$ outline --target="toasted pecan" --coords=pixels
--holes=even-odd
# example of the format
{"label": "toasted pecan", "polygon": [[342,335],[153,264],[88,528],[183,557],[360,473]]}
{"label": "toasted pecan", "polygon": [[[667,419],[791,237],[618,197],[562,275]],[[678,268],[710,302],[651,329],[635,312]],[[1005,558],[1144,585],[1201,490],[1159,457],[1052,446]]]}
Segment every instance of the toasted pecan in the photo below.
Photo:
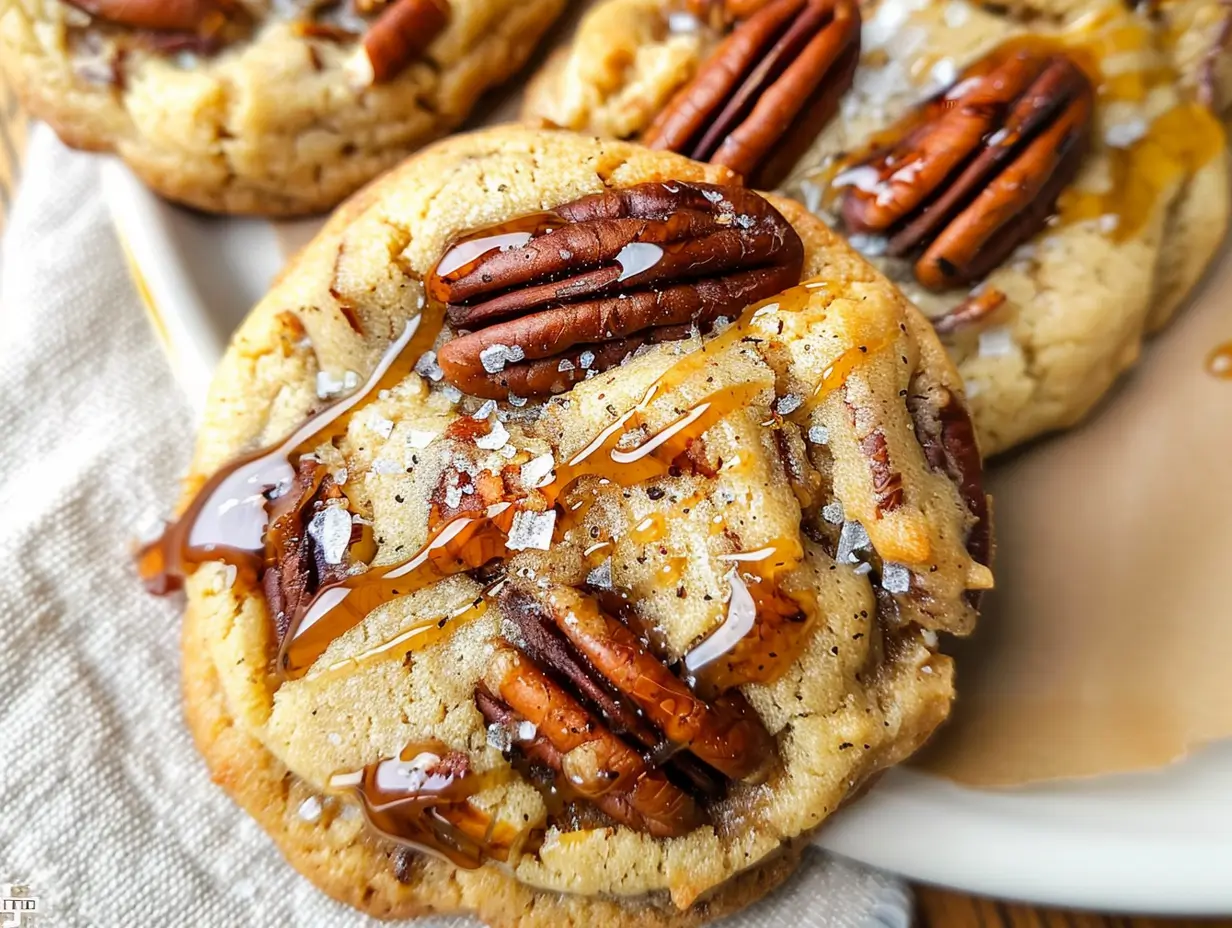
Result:
{"label": "toasted pecan", "polygon": [[226,0],[67,0],[73,5],[100,19],[119,25],[159,31],[196,32],[212,18],[225,16],[234,9],[234,4]]}
{"label": "toasted pecan", "polygon": [[[519,656],[499,683],[498,699],[516,715],[533,723],[536,733],[515,743],[533,761],[550,768],[570,791],[590,801],[614,819],[634,829],[659,837],[682,836],[705,822],[705,815],[692,796],[671,782],[662,770],[654,767],[603,724],[593,718],[583,705],[527,658]],[[492,696],[480,690],[476,701],[481,711],[494,709]]]}
{"label": "toasted pecan", "polygon": [[1064,186],[1073,180],[1088,147],[1094,96],[1091,80],[1066,53],[1018,49],[979,64],[953,87],[908,118],[913,126],[896,142],[841,174],[835,183],[848,184],[842,204],[843,221],[851,231],[889,235],[888,253],[895,255],[917,253],[915,276],[926,288],[941,289],[978,280],[1004,261],[1015,248],[1042,228]]}
{"label": "toasted pecan", "polygon": [[[738,691],[703,700],[653,654],[647,644],[588,595],[556,584],[533,592],[511,584],[500,595],[503,635],[519,656],[504,666],[495,694],[480,684],[475,702],[490,724],[500,724],[519,735],[510,742],[528,761],[551,768],[561,789],[581,796],[624,825],[656,835],[681,834],[705,820],[694,795],[717,797],[723,793],[722,775],[743,780],[765,772],[776,751],[773,739]],[[534,727],[528,738],[510,723],[528,720]]]}
{"label": "toasted pecan", "polygon": [[374,20],[364,37],[357,72],[362,84],[377,84],[385,82],[398,75],[436,39],[449,23],[451,12],[448,0],[393,0]]}
{"label": "toasted pecan", "polygon": [[756,186],[772,187],[782,179],[815,136],[836,111],[841,96],[850,87],[859,56],[861,18],[856,0],[772,0],[734,29],[693,78],[656,118],[642,139],[649,147],[677,151],[699,160],[724,165],[749,178]]}
{"label": "toasted pecan", "polygon": [[694,327],[707,328],[720,316],[734,317],[749,305],[798,283],[804,250],[796,231],[765,199],[744,188],[677,182],[645,184],[586,197],[561,207],[549,216],[532,217],[469,237],[447,252],[427,282],[430,296],[447,305],[449,321],[461,333],[442,347],[437,357],[448,381],[463,391],[480,397],[539,396],[562,391],[590,374],[613,366],[646,341],[686,337]]}

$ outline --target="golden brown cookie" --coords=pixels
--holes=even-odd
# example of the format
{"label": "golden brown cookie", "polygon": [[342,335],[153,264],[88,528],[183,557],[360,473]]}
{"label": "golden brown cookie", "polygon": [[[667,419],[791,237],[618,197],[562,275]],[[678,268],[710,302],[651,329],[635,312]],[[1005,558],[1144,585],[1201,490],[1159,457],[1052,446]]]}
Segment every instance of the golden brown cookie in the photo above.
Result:
{"label": "golden brown cookie", "polygon": [[237,332],[212,388],[189,483],[197,498],[142,565],[152,581],[187,570],[186,713],[217,780],[268,829],[294,864],[330,893],[375,914],[468,910],[495,924],[691,924],[748,903],[784,878],[800,841],[875,773],[911,754],[950,711],[952,662],[937,651],[939,634],[968,634],[990,575],[990,523],[975,442],[958,378],[927,324],[885,279],[797,204],[741,188],[729,171],[631,145],[509,127],[451,139],[426,150],[343,206]]}
{"label": "golden brown cookie", "polygon": [[[1225,8],[1217,3],[1168,4],[1134,13],[1121,3],[1076,0],[984,7],[961,0],[880,0],[860,4],[859,64],[850,71],[853,8],[831,0],[775,0],[746,4],[633,0],[606,0],[581,24],[571,48],[534,81],[527,109],[559,125],[645,141],[785,182],[778,185],[844,233],[935,322],[966,383],[981,444],[991,454],[1082,419],[1137,357],[1144,335],[1164,325],[1196,285],[1223,238],[1229,209],[1224,131],[1211,109],[1224,79]],[[790,121],[767,100],[812,100]],[[845,204],[860,197],[887,202],[864,216]],[[962,108],[977,112],[986,105],[988,116],[963,123]],[[806,122],[820,113],[831,117],[823,128]],[[1009,67],[1024,82],[1003,84]],[[1001,100],[988,88],[1012,88]]]}
{"label": "golden brown cookie", "polygon": [[115,152],[151,187],[168,198],[208,211],[286,216],[325,211],[418,147],[460,125],[484,90],[497,86],[518,69],[564,7],[564,0],[355,0],[327,5],[276,0],[143,0],[0,0],[0,65],[31,113],[51,124],[66,143],[82,149]]}

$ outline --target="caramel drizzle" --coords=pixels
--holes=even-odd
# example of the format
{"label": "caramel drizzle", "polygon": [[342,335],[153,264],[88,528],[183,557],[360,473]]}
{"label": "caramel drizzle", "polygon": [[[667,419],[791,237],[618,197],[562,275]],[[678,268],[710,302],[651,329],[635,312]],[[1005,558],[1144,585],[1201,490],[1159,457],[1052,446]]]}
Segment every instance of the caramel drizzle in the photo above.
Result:
{"label": "caramel drizzle", "polygon": [[382,760],[351,773],[336,774],[329,779],[329,790],[357,795],[368,823],[379,833],[397,842],[435,853],[465,869],[475,869],[487,859],[507,860],[523,834],[505,823],[498,822],[468,801],[477,793],[508,781],[509,771],[495,770],[477,774],[469,769],[467,758],[438,741],[409,743],[396,758]]}
{"label": "caramel drizzle", "polygon": [[270,521],[267,504],[285,493],[292,485],[299,457],[346,433],[352,412],[370,396],[397,385],[410,374],[417,360],[434,342],[443,324],[443,308],[429,304],[417,317],[408,321],[399,337],[388,347],[365,385],[316,414],[281,443],[241,457],[224,466],[206,482],[180,517],[166,528],[161,537],[138,552],[138,572],[151,592],[162,593],[178,588],[188,571],[205,562],[220,561],[232,565],[252,582],[265,564],[266,534]]}
{"label": "caramel drizzle", "polygon": [[[363,388],[325,409],[276,447],[240,459],[214,475],[178,521],[140,555],[143,577],[166,584],[204,561],[221,560],[255,575],[264,562],[269,500],[292,485],[295,458],[344,433],[352,413],[367,396],[398,384],[435,339],[441,324],[440,305],[411,322],[390,347]],[[468,798],[497,783],[494,773],[474,775],[464,763],[456,769],[440,764],[449,752],[445,745],[411,744],[398,757],[330,778],[331,789],[353,791],[372,827],[392,839],[438,853],[461,867],[476,867],[488,858],[507,860],[526,836],[471,805]],[[649,405],[701,372],[711,357],[749,336],[758,314],[780,308],[793,312],[807,305],[809,292],[825,285],[811,282],[748,309],[730,328],[675,363],[651,385],[639,403],[616,419],[556,470],[553,480],[537,490],[555,507],[581,478],[592,477],[626,487],[667,474],[691,443],[732,413],[754,401],[763,389],[750,384],[711,392],[669,424],[630,449],[626,437],[646,430]],[[521,501],[497,503],[480,515],[458,516],[438,526],[420,552],[398,564],[369,569],[319,589],[294,619],[282,647],[279,664],[286,676],[298,677],[314,665],[330,643],[389,600],[508,555],[506,540]],[[772,681],[794,661],[818,608],[812,597],[782,592],[777,580],[802,562],[803,552],[799,539],[782,539],[756,551],[730,554],[732,595],[724,622],[684,657],[690,679],[720,690],[747,683]],[[362,665],[397,659],[438,642],[464,624],[482,617],[498,584],[444,617],[422,621],[361,653],[326,666],[313,679],[349,674]],[[856,365],[844,355],[831,365],[816,392],[823,396],[836,389]],[[663,530],[653,519],[642,531],[647,542]],[[590,556],[609,553],[611,539],[593,545]]]}
{"label": "caramel drizzle", "polygon": [[[333,640],[355,626],[372,611],[397,597],[420,590],[442,579],[508,556],[507,536],[520,502],[498,503],[479,516],[460,516],[440,524],[429,543],[411,558],[394,565],[372,569],[319,589],[301,615],[293,618],[281,652],[279,667],[289,678],[302,677]],[[538,489],[552,506],[582,477],[598,477],[626,487],[666,474],[675,459],[688,450],[690,443],[735,410],[752,401],[761,390],[755,387],[726,389],[707,396],[686,413],[632,449],[622,450],[626,436],[643,428],[645,410],[679,373],[674,367],[649,388],[641,402],[613,422],[567,462],[557,468],[553,481]]]}

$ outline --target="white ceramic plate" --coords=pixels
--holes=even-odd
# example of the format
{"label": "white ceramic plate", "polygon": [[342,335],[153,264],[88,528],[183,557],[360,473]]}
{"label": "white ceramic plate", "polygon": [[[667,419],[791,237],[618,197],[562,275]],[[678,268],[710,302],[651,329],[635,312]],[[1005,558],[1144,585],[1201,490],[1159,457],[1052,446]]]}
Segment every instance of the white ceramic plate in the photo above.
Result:
{"label": "white ceramic plate", "polygon": [[[977,791],[911,770],[892,770],[866,797],[840,814],[820,835],[819,844],[845,855],[920,880],[971,892],[1044,904],[1163,914],[1232,914],[1232,745],[1223,743],[1162,771],[1014,790]],[[264,221],[208,218],[167,205],[151,194],[114,161],[104,168],[104,187],[155,325],[191,401],[200,409],[212,370],[235,327],[281,266],[282,256],[273,228]]]}

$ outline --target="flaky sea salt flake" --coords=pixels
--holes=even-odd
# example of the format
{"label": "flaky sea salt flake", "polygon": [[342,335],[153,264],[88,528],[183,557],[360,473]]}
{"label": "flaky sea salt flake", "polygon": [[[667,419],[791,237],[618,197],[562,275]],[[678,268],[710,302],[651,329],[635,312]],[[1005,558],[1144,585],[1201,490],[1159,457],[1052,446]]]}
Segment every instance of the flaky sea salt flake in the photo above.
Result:
{"label": "flaky sea salt flake", "polygon": [[438,363],[436,352],[429,350],[422,355],[416,363],[415,368],[415,372],[435,383],[441,381],[444,376],[443,370]]}
{"label": "flaky sea salt flake", "polygon": [[476,446],[483,450],[494,451],[502,448],[509,443],[509,432],[498,419],[492,419],[490,430],[486,435],[478,436],[475,440]]}
{"label": "flaky sea salt flake", "polygon": [[883,565],[881,581],[881,585],[887,592],[897,594],[904,594],[909,591],[911,583],[911,572],[904,565],[888,562]]}
{"label": "flaky sea salt flake", "polygon": [[519,551],[529,549],[550,550],[556,519],[555,509],[544,512],[537,512],[522,510],[515,513],[508,537],[507,546],[510,550]]}

